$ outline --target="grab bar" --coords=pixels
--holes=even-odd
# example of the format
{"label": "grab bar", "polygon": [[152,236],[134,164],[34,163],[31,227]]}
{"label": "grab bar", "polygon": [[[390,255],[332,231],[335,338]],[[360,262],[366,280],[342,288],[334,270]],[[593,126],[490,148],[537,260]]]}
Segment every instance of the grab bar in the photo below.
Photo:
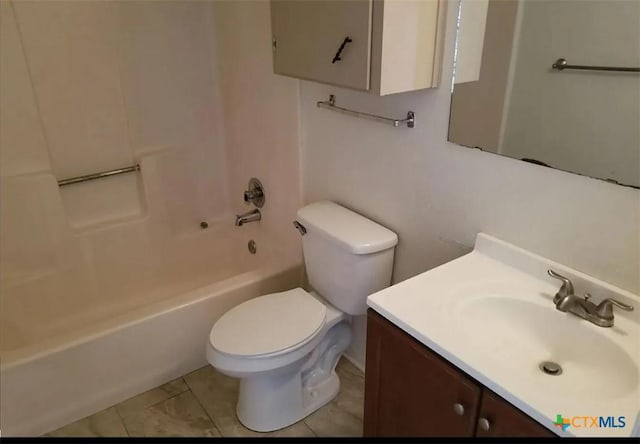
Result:
{"label": "grab bar", "polygon": [[141,170],[140,169],[140,165],[138,164],[132,166],[91,174],[60,180],[58,182],[58,187],[94,180],[112,176]]}
{"label": "grab bar", "polygon": [[339,107],[335,105],[335,95],[330,95],[329,101],[317,101],[317,107],[333,110],[344,114],[376,121],[389,124],[396,128],[405,125],[409,128],[414,128],[415,124],[415,113],[412,111],[408,111],[406,119],[394,119],[348,109]]}
{"label": "grab bar", "polygon": [[622,67],[600,66],[573,65],[568,64],[567,60],[563,58],[559,58],[552,66],[553,69],[560,70],[568,69],[587,70],[609,71],[624,72],[640,72],[640,68],[636,67]]}

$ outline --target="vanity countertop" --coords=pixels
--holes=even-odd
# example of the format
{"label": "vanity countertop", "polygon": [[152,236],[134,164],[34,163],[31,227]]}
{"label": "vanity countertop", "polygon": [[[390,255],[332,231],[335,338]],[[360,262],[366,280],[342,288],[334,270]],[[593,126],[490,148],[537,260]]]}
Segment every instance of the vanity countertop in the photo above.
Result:
{"label": "vanity countertop", "polygon": [[[485,234],[479,232],[473,252],[369,296],[367,305],[469,375],[560,436],[640,436],[640,297],[565,266]],[[561,284],[546,274],[548,268],[571,278],[578,293],[590,292],[596,302],[610,296],[635,307],[634,312],[623,312],[614,308],[615,324],[611,328],[599,327],[570,313],[555,310],[553,299]],[[560,375],[548,375],[538,367],[543,360],[560,364],[564,372]],[[554,425],[558,415],[573,421],[566,431]],[[591,417],[603,417],[605,427],[593,427]]]}

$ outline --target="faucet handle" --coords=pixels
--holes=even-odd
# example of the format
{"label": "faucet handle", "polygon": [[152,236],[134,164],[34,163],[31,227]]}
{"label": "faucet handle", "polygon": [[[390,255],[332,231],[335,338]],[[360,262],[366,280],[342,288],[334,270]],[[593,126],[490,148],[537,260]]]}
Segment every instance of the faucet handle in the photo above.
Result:
{"label": "faucet handle", "polygon": [[596,314],[601,317],[607,319],[613,319],[613,310],[612,306],[614,305],[623,310],[628,311],[633,311],[634,307],[630,305],[625,304],[615,299],[611,298],[606,298],[597,305],[596,310]]}
{"label": "faucet handle", "polygon": [[568,295],[574,294],[574,288],[572,283],[570,279],[557,273],[551,269],[548,269],[548,274],[554,278],[562,281],[562,285],[554,297],[554,303],[558,303],[559,300]]}
{"label": "faucet handle", "polygon": [[258,208],[262,208],[265,201],[265,197],[264,188],[261,183],[256,177],[250,179],[247,190],[243,194],[243,199],[245,204],[248,205],[252,203]]}

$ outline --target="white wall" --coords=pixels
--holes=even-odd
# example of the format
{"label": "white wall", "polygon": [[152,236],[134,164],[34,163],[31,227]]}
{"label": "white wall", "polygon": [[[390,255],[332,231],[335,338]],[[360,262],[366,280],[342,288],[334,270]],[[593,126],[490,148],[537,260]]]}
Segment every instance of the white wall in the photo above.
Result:
{"label": "white wall", "polygon": [[[485,232],[634,292],[640,290],[640,192],[635,190],[463,147],[447,142],[452,62],[455,33],[456,8],[449,4],[443,78],[440,89],[382,97],[303,81],[301,91],[302,133],[302,169],[304,200],[331,199],[368,216],[395,231],[399,235],[394,272],[395,283],[466,253],[471,249],[477,232]],[[391,116],[404,116],[408,110],[416,111],[416,129],[398,129],[317,108],[316,101],[326,99],[332,92],[343,107]],[[350,353],[356,360],[363,359],[363,319],[357,319],[357,338]]]}
{"label": "white wall", "polygon": [[[206,19],[211,13],[207,3],[152,2],[51,2],[3,2],[4,21],[15,30],[2,45],[12,45],[17,55],[3,60],[8,72],[24,65],[27,74],[20,83],[10,76],[2,88],[23,90],[21,102],[3,105],[2,117],[21,116],[15,110],[33,106],[38,112],[37,122],[17,117],[1,130],[10,134],[2,140],[2,176],[14,176],[28,172],[47,172],[60,179],[128,166],[150,154],[164,152],[163,178],[172,185],[164,189],[165,205],[171,213],[173,227],[180,231],[192,228],[195,219],[216,217],[226,211],[226,177],[218,92],[212,63],[214,42]],[[149,207],[135,174],[59,189],[67,221],[72,227],[81,228],[128,218],[143,218]],[[37,158],[32,143],[22,145],[22,139],[13,138],[14,128],[27,122],[32,126],[25,133],[42,134],[47,163],[30,161]]]}
{"label": "white wall", "polygon": [[[216,279],[216,272],[236,266],[234,254],[225,266],[210,268],[219,251],[215,229],[201,230],[200,221],[227,225],[245,239],[233,253],[249,255],[245,246],[249,238],[258,241],[258,259],[275,250],[285,251],[288,260],[301,262],[300,236],[291,224],[300,205],[299,152],[299,81],[272,74],[269,3],[264,1],[222,2],[171,1],[159,2],[2,2],[1,6],[0,70],[0,259],[1,349],[29,343],[32,327],[46,322],[70,329],[79,318],[145,294],[157,294],[154,289],[181,283],[197,285],[198,279]],[[262,222],[234,228],[234,213],[251,209],[243,204],[242,193],[252,175],[260,178],[267,189]],[[55,180],[133,164],[141,164],[141,172],[59,188]]]}
{"label": "white wall", "polygon": [[[198,253],[208,251],[205,242],[198,242],[198,252],[190,245],[193,234],[202,232],[199,222],[225,217],[230,227],[233,223],[228,204],[224,141],[216,71],[213,63],[215,47],[211,28],[212,6],[203,2],[1,2],[0,75],[0,261],[1,347],[27,343],[31,334],[45,325],[71,328],[80,317],[148,293],[165,278],[193,282],[191,272],[204,262]],[[127,166],[139,162],[142,171],[60,188],[55,180]],[[179,260],[185,253],[194,263]]]}
{"label": "white wall", "polygon": [[571,65],[640,66],[640,4],[637,0],[595,1],[578,1],[521,1],[522,13],[521,27],[517,32],[519,41],[501,150],[503,154],[517,158],[528,157],[543,161],[555,167],[596,177],[614,179],[621,183],[640,186],[640,86],[638,74],[567,70],[561,72],[550,69],[557,58],[566,58]]}
{"label": "white wall", "polygon": [[[300,167],[299,162],[299,82],[294,79],[274,74],[272,64],[269,1],[215,1],[214,6],[215,20],[213,24],[218,45],[217,63],[220,80],[223,114],[220,119],[224,122],[229,190],[228,200],[232,210],[238,213],[247,211],[252,208],[243,203],[243,194],[251,177],[259,177],[265,189],[266,197],[261,225],[267,229],[273,244],[282,248],[297,260],[301,260],[301,243],[299,234],[292,224],[301,202]],[[251,230],[252,225],[238,229],[245,232]]]}
{"label": "white wall", "polygon": [[[167,2],[2,2],[0,173],[3,178],[2,219],[2,255],[3,279],[14,274],[38,274],[45,268],[56,268],[54,256],[96,229],[110,229],[113,224],[158,225],[170,231],[160,233],[161,238],[200,230],[200,220],[233,222],[233,212],[247,212],[242,193],[252,175],[261,179],[267,194],[261,225],[270,232],[274,244],[283,247],[300,260],[300,238],[291,223],[300,204],[299,148],[299,81],[272,73],[269,3],[265,1]],[[141,172],[58,189],[54,180],[135,164],[144,164]],[[120,240],[123,234],[114,229],[113,236]]]}

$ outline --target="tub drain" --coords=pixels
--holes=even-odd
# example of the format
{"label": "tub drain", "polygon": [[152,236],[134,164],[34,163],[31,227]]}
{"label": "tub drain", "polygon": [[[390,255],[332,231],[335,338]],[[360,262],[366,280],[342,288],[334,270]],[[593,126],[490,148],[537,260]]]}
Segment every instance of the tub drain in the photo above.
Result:
{"label": "tub drain", "polygon": [[542,361],[544,362],[540,363],[539,367],[543,372],[547,374],[556,376],[562,374],[562,369],[560,365],[554,362],[548,361]]}

